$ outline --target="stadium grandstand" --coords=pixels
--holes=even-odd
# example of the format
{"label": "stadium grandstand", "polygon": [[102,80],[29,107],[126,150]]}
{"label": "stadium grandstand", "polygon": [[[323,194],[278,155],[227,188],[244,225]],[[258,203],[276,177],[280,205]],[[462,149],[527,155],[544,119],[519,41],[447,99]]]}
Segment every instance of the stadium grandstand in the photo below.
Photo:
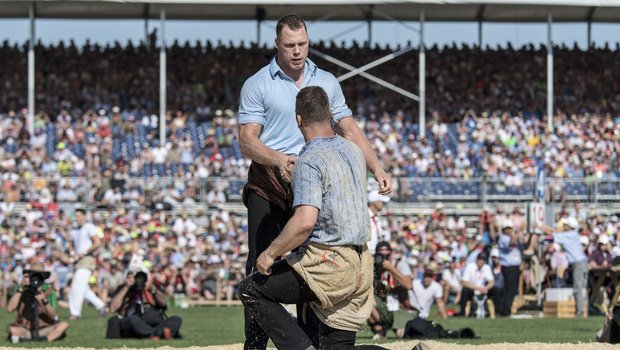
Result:
{"label": "stadium grandstand", "polygon": [[[266,64],[273,55],[273,48],[252,44],[232,46],[213,39],[205,42],[173,42],[164,50],[156,40],[128,45],[87,43],[81,47],[72,42],[48,45],[31,41],[23,44],[2,44],[0,71],[0,256],[4,273],[3,300],[28,263],[41,260],[55,273],[59,297],[64,298],[71,270],[54,255],[65,250],[75,208],[88,207],[104,241],[96,284],[104,297],[117,287],[118,274],[147,260],[170,294],[197,303],[235,300],[236,283],[243,277],[248,250],[246,213],[240,199],[250,162],[240,152],[236,117],[239,93],[244,80]],[[538,170],[542,163],[546,175],[544,196],[550,224],[568,216],[578,218],[586,251],[593,252],[602,236],[608,236],[613,257],[620,257],[620,50],[619,45],[596,48],[523,46],[499,48],[474,46],[376,47],[360,41],[347,48],[336,42],[312,42],[315,63],[339,77],[351,71],[330,59],[335,57],[356,68],[407,49],[389,62],[363,71],[407,91],[422,91],[426,109],[420,109],[418,101],[356,75],[342,82],[343,91],[356,119],[394,181],[394,191],[382,217],[382,227],[414,271],[421,272],[435,262],[441,271],[453,262],[462,263],[470,252],[485,244],[490,251],[493,243],[484,240],[489,230],[500,233],[507,220],[515,230],[527,231],[526,204],[535,199]],[[598,8],[597,2],[573,0],[563,7],[549,0],[544,7],[514,0],[506,7],[496,1],[457,1],[349,2],[356,8],[372,2],[375,15],[394,20],[424,20],[499,21],[527,20],[548,22],[553,11],[555,21],[617,21],[620,16],[620,3]],[[165,8],[167,18],[256,19],[257,5],[236,5],[229,8],[204,0],[204,7],[141,1],[72,1],[32,1],[34,8],[17,1],[0,1],[0,14],[6,17],[75,18],[144,17],[159,18]],[[563,266],[550,263],[563,252],[551,244],[541,245],[542,278],[536,264],[525,267],[522,291],[532,294],[538,280],[547,288],[564,283],[558,272]],[[311,20],[352,8],[327,2],[327,10],[304,4],[296,8]],[[554,54],[553,113],[549,115],[547,55]],[[291,10],[274,1],[264,1],[264,19],[272,19]],[[165,51],[164,107],[162,111],[161,66],[144,62],[158,62]],[[419,84],[420,56],[425,60],[425,83]],[[334,19],[363,19],[367,12],[349,14]],[[33,83],[28,76],[30,61]]]}

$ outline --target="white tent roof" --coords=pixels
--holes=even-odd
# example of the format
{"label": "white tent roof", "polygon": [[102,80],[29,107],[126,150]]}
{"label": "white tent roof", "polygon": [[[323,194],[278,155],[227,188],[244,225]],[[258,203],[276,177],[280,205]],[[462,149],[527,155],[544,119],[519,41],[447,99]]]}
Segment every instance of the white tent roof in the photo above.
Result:
{"label": "white tent roof", "polygon": [[[243,20],[256,19],[257,8],[265,8],[266,20],[274,20],[287,13],[294,12],[309,20],[321,19],[338,20],[365,20],[372,9],[374,20],[418,20],[420,9],[424,8],[426,21],[478,21],[501,22],[545,22],[549,11],[553,12],[553,22],[620,22],[620,0],[480,0],[476,1],[458,0],[403,0],[399,1],[381,0],[258,0],[109,0],[34,0],[36,18],[130,19],[151,18],[159,18],[160,7],[165,6],[167,19]],[[28,18],[30,1],[0,0],[0,18]]]}

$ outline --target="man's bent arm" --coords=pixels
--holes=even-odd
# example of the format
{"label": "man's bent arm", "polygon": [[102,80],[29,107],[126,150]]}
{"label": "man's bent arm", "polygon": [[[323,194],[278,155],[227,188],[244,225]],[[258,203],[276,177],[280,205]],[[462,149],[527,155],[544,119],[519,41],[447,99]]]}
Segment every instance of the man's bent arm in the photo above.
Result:
{"label": "man's bent arm", "polygon": [[[266,146],[259,138],[260,133],[262,129],[262,125],[258,124],[244,124],[240,126],[239,141],[241,151],[244,156],[260,164],[267,166],[278,166],[280,170],[288,168],[290,162],[293,164],[296,157],[288,156],[281,152],[276,151]],[[288,179],[290,182],[290,172],[292,171],[292,167],[291,167],[288,174]]]}
{"label": "man's bent arm", "polygon": [[391,192],[392,180],[389,174],[386,173],[382,167],[375,153],[372,149],[368,140],[352,117],[345,117],[335,125],[335,130],[338,134],[357,145],[363,152],[367,165],[369,171],[372,172],[380,187],[380,193],[387,194]]}
{"label": "man's bent arm", "polygon": [[129,290],[130,286],[126,284],[124,284],[122,288],[115,295],[110,303],[110,312],[114,313],[115,312],[119,311],[119,309],[122,305],[123,300],[125,296]]}
{"label": "man's bent arm", "polygon": [[447,319],[447,315],[444,302],[442,298],[436,298],[435,301],[442,317],[443,319]]}
{"label": "man's bent arm", "polygon": [[260,274],[267,275],[271,275],[271,268],[276,258],[280,257],[285,253],[301,245],[307,238],[310,234],[318,216],[318,208],[306,205],[296,207],[295,213],[285,226],[283,230],[275,240],[270,245],[257,259],[256,266],[257,270]]}
{"label": "man's bent arm", "polygon": [[16,310],[18,306],[22,295],[22,291],[20,290],[13,294],[13,295],[8,302],[7,307],[7,312],[11,313],[12,312]]}

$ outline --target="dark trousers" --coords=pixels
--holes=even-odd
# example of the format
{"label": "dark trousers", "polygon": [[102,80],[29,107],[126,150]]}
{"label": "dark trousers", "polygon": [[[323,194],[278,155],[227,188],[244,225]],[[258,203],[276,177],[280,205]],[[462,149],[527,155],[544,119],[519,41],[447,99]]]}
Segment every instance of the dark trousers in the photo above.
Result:
{"label": "dark trousers", "polygon": [[[248,242],[249,254],[246,263],[246,275],[248,276],[255,271],[256,260],[260,254],[268,248],[271,243],[280,233],[291,216],[278,206],[265,200],[253,191],[249,191],[247,200],[248,208]],[[244,349],[266,349],[267,343],[269,338],[262,329],[252,318],[246,307],[245,314],[245,340]]]}
{"label": "dark trousers", "polygon": [[354,346],[356,332],[339,330],[330,327],[319,321],[311,310],[308,311],[310,322],[316,333],[309,337],[306,333],[280,303],[293,304],[305,303],[318,300],[304,280],[284,261],[279,261],[273,265],[271,275],[267,276],[256,273],[250,275],[239,284],[239,296],[245,308],[262,328],[278,349],[297,350],[303,350],[313,347],[329,350],[364,349],[385,349],[374,345]]}
{"label": "dark trousers", "polygon": [[499,311],[500,315],[505,316],[510,316],[512,304],[515,297],[518,293],[519,274],[520,274],[519,266],[502,266],[501,272],[504,278],[504,283],[505,283],[501,306],[500,305]]}
{"label": "dark trousers", "polygon": [[172,316],[167,318],[156,324],[149,323],[142,319],[137,313],[129,317],[125,317],[121,322],[121,335],[125,338],[147,338],[151,336],[161,336],[164,328],[169,328],[173,337],[179,337],[179,331],[183,320],[177,316]]}
{"label": "dark trousers", "polygon": [[[461,292],[461,298],[460,302],[461,310],[461,316],[469,317],[473,315],[473,311],[475,306],[473,298],[475,294],[475,291],[471,289],[464,287]],[[466,305],[468,301],[471,301],[470,312],[466,315],[465,313]],[[493,296],[488,293],[487,296],[493,300]]]}

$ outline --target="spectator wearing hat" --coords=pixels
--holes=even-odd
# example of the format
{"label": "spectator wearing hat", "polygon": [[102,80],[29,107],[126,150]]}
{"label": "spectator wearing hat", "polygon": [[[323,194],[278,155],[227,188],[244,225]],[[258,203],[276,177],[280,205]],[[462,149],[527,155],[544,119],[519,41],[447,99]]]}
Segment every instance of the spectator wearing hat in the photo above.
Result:
{"label": "spectator wearing hat", "polygon": [[511,308],[514,297],[518,294],[520,267],[522,262],[522,258],[520,238],[521,235],[519,231],[513,229],[513,221],[508,219],[503,222],[502,232],[498,239],[499,253],[499,260],[504,281],[503,295],[501,299],[500,305],[497,305],[498,313],[503,316],[509,316],[511,313]]}
{"label": "spectator wearing hat", "polygon": [[[611,278],[609,272],[605,272],[607,268],[611,267],[613,263],[613,255],[611,251],[609,236],[604,233],[601,233],[597,240],[597,248],[589,255],[588,264],[590,270],[605,270],[598,273],[590,273],[591,281],[591,291],[590,302],[599,306],[602,302],[602,294],[599,289],[603,286],[605,290],[613,290]],[[609,295],[611,300],[612,295]]]}
{"label": "spectator wearing hat", "polygon": [[560,220],[562,227],[559,231],[546,226],[537,226],[537,228],[547,234],[553,234],[554,242],[558,243],[564,248],[572,271],[573,279],[573,292],[577,306],[577,316],[581,316],[585,317],[584,311],[587,310],[586,290],[588,273],[588,260],[581,243],[581,237],[578,232],[579,223],[575,217],[566,217]]}
{"label": "spectator wearing hat", "polygon": [[466,303],[473,300],[474,295],[488,295],[495,283],[495,281],[491,267],[487,264],[488,256],[485,252],[481,252],[477,257],[475,262],[467,264],[464,270],[461,282],[463,289],[461,299],[461,316],[468,316],[470,315],[465,315]]}
{"label": "spectator wearing hat", "polygon": [[367,244],[371,253],[374,256],[377,243],[381,241],[390,241],[390,232],[384,227],[383,222],[379,214],[380,214],[384,207],[385,203],[389,202],[390,198],[388,196],[380,194],[376,189],[368,193],[368,209],[371,221],[371,235],[370,240]]}
{"label": "spectator wearing hat", "polygon": [[597,240],[597,246],[595,250],[590,254],[589,259],[589,268],[601,268],[610,267],[613,262],[613,255],[611,251],[610,239],[605,233],[601,233]]}
{"label": "spectator wearing hat", "polygon": [[[36,279],[38,274],[44,280],[50,278],[50,272],[45,270],[42,264],[33,264],[29,270],[25,270],[20,287],[7,303],[7,312],[17,312],[16,320],[8,328],[10,338],[13,343],[17,343],[21,340],[52,341],[62,338],[69,326],[68,322],[59,321],[55,310],[49,301],[46,293],[41,290],[40,285],[34,286],[37,283],[32,283],[31,279]],[[38,314],[38,320],[34,322],[35,314],[31,306],[35,300]]]}

